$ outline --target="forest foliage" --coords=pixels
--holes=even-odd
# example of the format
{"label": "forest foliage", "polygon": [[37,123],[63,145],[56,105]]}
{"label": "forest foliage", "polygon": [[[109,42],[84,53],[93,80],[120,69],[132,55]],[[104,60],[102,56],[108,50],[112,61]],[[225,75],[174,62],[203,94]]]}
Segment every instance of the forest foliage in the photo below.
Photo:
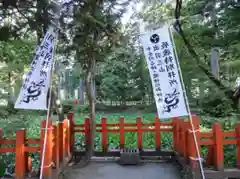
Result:
{"label": "forest foliage", "polygon": [[[121,19],[127,8],[136,2],[112,1],[97,4],[91,1],[87,3],[79,0],[71,0],[63,5],[64,12],[61,21],[61,33],[57,53],[60,58],[56,58],[57,65],[55,83],[59,89],[63,89],[73,96],[75,89],[79,87],[79,79],[85,80],[92,64],[93,60],[96,65],[92,77],[96,86],[96,99],[98,104],[108,101],[118,102],[125,107],[131,100],[141,104],[154,104],[151,83],[147,66],[139,39],[140,28],[142,21],[148,29],[166,23],[174,23],[174,6],[170,4],[164,4],[157,1],[142,1],[142,11],[138,10],[132,6],[132,15],[126,24],[122,23]],[[180,35],[174,31],[174,38],[188,97],[192,110],[196,110],[214,117],[237,115],[238,111],[233,106],[234,101],[230,99],[225,90],[233,92],[237,89],[236,82],[239,73],[240,43],[239,25],[240,19],[238,14],[239,6],[239,1],[226,1],[216,0],[212,1],[202,0],[189,0],[183,4],[182,15],[182,26],[187,38],[200,58],[202,66],[210,72],[211,47],[217,47],[221,50],[219,59],[220,77],[218,82],[227,88],[223,89],[218,85],[201,69],[196,61],[188,51]],[[15,4],[5,0],[2,7],[3,13],[3,21],[0,31],[0,51],[1,73],[0,77],[1,99],[8,100],[8,107],[12,108],[22,82],[22,75],[28,70],[35,48],[46,29],[48,16],[48,1],[19,1]],[[71,76],[67,75],[67,79],[61,80],[62,73],[66,74],[70,70]],[[85,104],[82,110],[88,109]]]}
{"label": "forest foliage", "polygon": [[[81,0],[68,0],[63,5],[63,11],[60,20],[61,31],[56,54],[56,66],[54,80],[54,84],[57,89],[64,89],[66,95],[73,96],[75,89],[79,87],[79,80],[92,82],[90,87],[84,82],[89,102],[73,109],[81,113],[89,111],[89,104],[96,101],[96,110],[120,111],[119,106],[115,107],[113,103],[119,103],[124,110],[134,107],[143,112],[150,111],[156,112],[150,78],[142,47],[139,40],[140,30],[143,24],[149,29],[159,27],[165,23],[173,24],[174,20],[174,0],[167,4],[154,0],[134,0],[130,1],[118,0],[97,1],[91,0],[87,1]],[[239,94],[240,89],[236,83],[240,70],[240,18],[239,14],[240,6],[239,0],[190,0],[184,1],[181,18],[182,27],[187,39],[198,55],[200,62],[195,59],[186,47],[181,36],[174,30],[174,38],[188,98],[193,112],[198,111],[201,115],[210,116],[201,120],[208,128],[216,119],[221,117],[225,129],[229,129],[229,124],[232,116],[238,116]],[[21,86],[23,75],[27,72],[37,44],[39,44],[50,22],[49,12],[51,8],[49,0],[3,0],[0,8],[3,12],[2,17],[3,21],[0,27],[0,96],[1,100],[0,121],[11,127],[10,133],[17,128],[28,126],[28,122],[21,123],[25,117],[12,107]],[[210,65],[211,51],[212,47],[218,47],[220,51],[219,66],[220,71],[219,79],[212,79]],[[132,9],[132,14],[125,24],[121,20],[128,7]],[[74,97],[70,100],[62,101],[67,110],[72,108]],[[96,93],[96,100],[91,88],[95,83]],[[136,3],[142,4],[141,10],[136,8]],[[34,113],[28,111],[28,117]],[[20,116],[16,120],[16,113]],[[11,119],[11,115],[15,115],[15,117]]]}

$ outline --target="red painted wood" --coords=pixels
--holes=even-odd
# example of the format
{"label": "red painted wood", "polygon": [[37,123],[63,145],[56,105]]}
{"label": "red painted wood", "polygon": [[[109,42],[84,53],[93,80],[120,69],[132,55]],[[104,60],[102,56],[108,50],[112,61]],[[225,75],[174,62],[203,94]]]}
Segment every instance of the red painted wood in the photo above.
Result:
{"label": "red painted wood", "polygon": [[138,149],[141,150],[142,150],[143,143],[142,138],[142,119],[143,118],[139,117],[137,119],[137,139]]}
{"label": "red painted wood", "polygon": [[156,149],[160,149],[161,147],[161,138],[160,129],[161,125],[160,121],[158,117],[156,117],[154,118],[155,124],[155,147]]}
{"label": "red painted wood", "polygon": [[90,126],[89,119],[90,118],[86,118],[84,119],[85,123],[85,132],[84,130],[85,134],[85,144],[87,145],[89,143],[90,139],[89,140],[90,135],[89,137],[89,131],[90,127],[89,124]]}
{"label": "red painted wood", "polygon": [[237,123],[235,128],[236,136],[237,143],[236,148],[237,162],[237,166],[240,170],[240,123]]}
{"label": "red painted wood", "polygon": [[53,127],[52,122],[50,119],[48,122],[48,126],[46,122],[46,120],[43,120],[41,124],[41,160],[42,162],[43,152],[44,143],[45,135],[45,131],[46,125],[47,125],[47,129],[46,146],[44,156],[44,161],[43,168],[42,173],[43,171],[43,177],[51,177],[52,173],[52,155],[53,141],[52,143]]}
{"label": "red painted wood", "polygon": [[75,126],[74,114],[73,112],[69,112],[68,115],[68,117],[67,117],[69,121],[69,127],[70,133],[69,131],[70,135],[70,152],[73,152],[74,151],[75,139],[74,126],[75,128],[74,124]]}
{"label": "red painted wood", "polygon": [[25,129],[23,130],[16,131],[16,145],[15,150],[16,148],[15,155],[16,153],[15,158],[15,173],[18,179],[24,179],[26,167],[25,146],[25,137],[26,133]]}
{"label": "red painted wood", "polygon": [[120,147],[121,149],[124,148],[125,141],[124,134],[124,118],[122,117],[120,117],[119,122],[120,120],[119,126],[120,140]]}
{"label": "red painted wood", "polygon": [[224,163],[223,146],[223,136],[221,126],[219,123],[215,123],[215,125],[214,123],[212,127],[214,138],[213,136],[214,142],[214,160],[215,168],[218,170],[222,170],[224,167]]}
{"label": "red painted wood", "polygon": [[103,118],[101,119],[102,127],[102,150],[105,152],[107,152],[108,147],[107,146],[107,139],[108,141],[107,136],[107,118]]}

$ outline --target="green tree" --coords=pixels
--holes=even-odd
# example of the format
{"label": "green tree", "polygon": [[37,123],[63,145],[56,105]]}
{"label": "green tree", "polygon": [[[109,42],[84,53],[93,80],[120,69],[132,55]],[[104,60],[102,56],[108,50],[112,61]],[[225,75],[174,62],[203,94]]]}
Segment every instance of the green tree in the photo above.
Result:
{"label": "green tree", "polygon": [[[91,156],[94,149],[95,137],[96,122],[95,109],[95,98],[94,94],[93,89],[95,78],[96,64],[104,59],[103,58],[117,41],[119,37],[120,18],[124,12],[124,7],[128,3],[121,1],[89,1],[74,0],[67,4],[71,5],[73,10],[72,15],[72,21],[68,23],[67,27],[72,35],[71,38],[72,43],[69,48],[76,53],[76,61],[80,63],[84,72],[86,90],[89,103],[90,107],[90,132],[91,140],[87,149],[87,153],[85,159],[85,163],[87,163]],[[120,8],[116,8],[116,6],[120,6]]]}
{"label": "green tree", "polygon": [[[184,3],[182,8],[181,17],[182,28],[186,37],[197,54],[197,58],[193,58],[189,52],[189,49],[184,47],[185,45],[181,37],[176,33],[174,33],[174,38],[176,43],[184,78],[185,84],[188,90],[189,97],[190,95],[197,99],[201,93],[204,102],[206,102],[205,96],[212,100],[222,98],[223,93],[228,98],[227,103],[231,104],[233,109],[238,109],[239,88],[235,91],[233,85],[235,82],[236,76],[230,74],[229,71],[233,74],[237,74],[238,63],[237,63],[239,54],[237,52],[237,47],[239,43],[238,37],[239,35],[236,30],[236,27],[239,23],[239,19],[236,13],[237,13],[239,2],[227,1],[215,1],[195,0],[191,0]],[[162,4],[152,0],[150,3],[144,3],[144,11],[138,16],[146,22],[148,28],[156,27],[156,24],[160,24],[174,18],[174,8],[169,4]],[[221,56],[219,61],[220,65],[220,80],[216,79],[212,74],[210,68],[210,54],[211,48],[216,46],[220,47],[221,51]],[[214,89],[213,93],[217,95],[212,95],[212,89]],[[236,67],[235,69],[230,66]]]}
{"label": "green tree", "polygon": [[0,44],[0,58],[1,58],[0,62],[2,63],[1,74],[1,80],[2,84],[1,87],[8,91],[8,99],[7,97],[9,107],[13,108],[13,104],[15,101],[15,97],[17,94],[19,90],[22,80],[22,75],[24,74],[24,70],[28,68],[30,63],[29,56],[33,55],[32,54],[33,47],[34,43],[25,39],[21,40],[15,40],[1,41]]}

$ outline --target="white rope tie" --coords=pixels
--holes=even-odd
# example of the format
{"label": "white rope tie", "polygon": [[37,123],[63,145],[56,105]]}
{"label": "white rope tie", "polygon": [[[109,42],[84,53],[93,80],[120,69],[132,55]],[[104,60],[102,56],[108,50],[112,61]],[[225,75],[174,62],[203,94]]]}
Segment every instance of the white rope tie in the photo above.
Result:
{"label": "white rope tie", "polygon": [[188,129],[189,132],[192,133],[200,132],[200,129],[194,130]]}
{"label": "white rope tie", "polygon": [[192,160],[197,161],[204,161],[204,159],[200,157],[201,158],[188,157]]}
{"label": "white rope tie", "polygon": [[44,168],[48,168],[53,166],[54,165],[52,161],[50,164],[43,167]]}
{"label": "white rope tie", "polygon": [[63,121],[58,121],[55,123],[59,124],[63,124],[65,122]]}
{"label": "white rope tie", "polygon": [[41,128],[41,130],[53,130],[53,127],[49,128]]}

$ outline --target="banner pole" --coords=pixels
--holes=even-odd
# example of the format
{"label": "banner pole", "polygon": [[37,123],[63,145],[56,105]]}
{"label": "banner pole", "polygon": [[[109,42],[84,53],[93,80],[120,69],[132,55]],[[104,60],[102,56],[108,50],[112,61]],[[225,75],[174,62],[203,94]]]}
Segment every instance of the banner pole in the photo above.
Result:
{"label": "banner pole", "polygon": [[60,29],[59,24],[59,19],[61,11],[61,5],[60,7],[61,1],[60,2],[54,1],[51,2],[55,8],[55,12],[51,15],[54,15],[53,20],[51,23],[51,25],[53,25],[56,31],[56,40],[54,45],[53,46],[52,59],[53,61],[50,74],[49,86],[50,84],[49,91],[49,96],[47,110],[47,116],[45,130],[44,142],[43,147],[42,154],[42,158],[40,172],[40,179],[44,178],[43,177],[43,168],[45,167],[44,164],[45,156],[46,144],[47,140],[48,126],[51,110],[52,92],[52,79],[54,72],[55,64],[56,60],[54,60],[55,55],[57,46],[58,38]]}
{"label": "banner pole", "polygon": [[203,167],[200,153],[198,145],[197,137],[196,136],[196,132],[197,132],[194,127],[191,113],[189,104],[188,99],[186,92],[186,89],[184,84],[183,77],[180,67],[179,59],[178,58],[175,44],[172,31],[171,28],[170,24],[169,27],[169,32],[171,41],[173,46],[174,54],[176,61],[177,67],[180,77],[180,79],[184,95],[185,101],[186,106],[191,126],[194,139],[195,147],[196,147],[197,157],[198,157],[197,159],[199,162],[200,169],[202,177],[202,179],[205,179],[205,176]]}
{"label": "banner pole", "polygon": [[60,32],[57,32],[56,38],[56,42],[55,42],[53,51],[53,55],[52,59],[53,61],[51,69],[51,73],[49,83],[50,87],[49,88],[49,94],[50,92],[49,96],[47,110],[47,114],[46,125],[44,131],[45,129],[44,134],[44,141],[42,153],[42,158],[40,172],[40,179],[42,179],[43,175],[44,162],[45,158],[46,144],[47,140],[48,126],[49,121],[50,117],[52,96],[52,77],[54,73],[55,63],[54,56],[56,49],[58,37],[58,33]]}

